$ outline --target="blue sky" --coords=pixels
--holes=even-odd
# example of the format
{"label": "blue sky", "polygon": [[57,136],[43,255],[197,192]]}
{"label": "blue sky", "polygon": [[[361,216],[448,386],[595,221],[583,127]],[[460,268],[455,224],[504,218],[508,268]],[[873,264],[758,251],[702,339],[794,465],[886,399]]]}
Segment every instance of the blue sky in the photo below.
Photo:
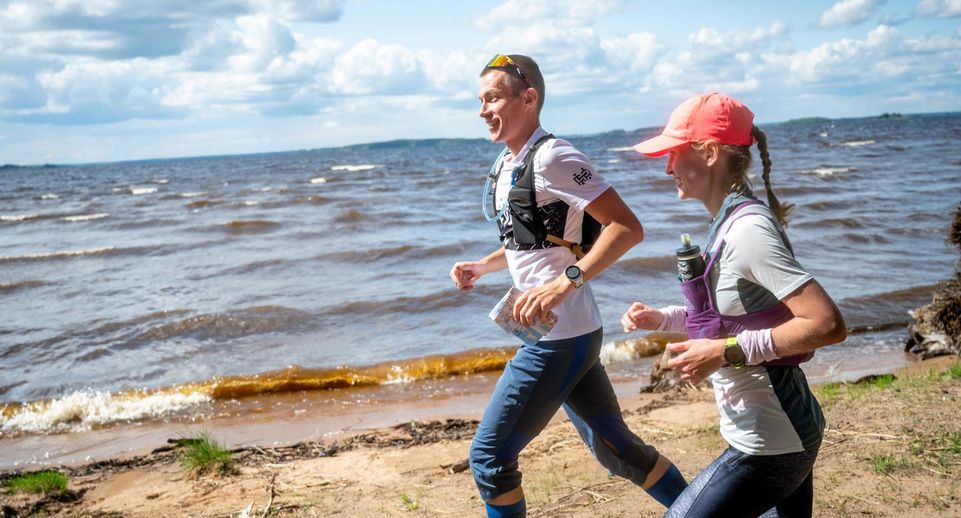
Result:
{"label": "blue sky", "polygon": [[486,137],[486,129],[477,115],[477,72],[494,53],[527,53],[539,62],[548,83],[543,125],[555,134],[568,135],[663,125],[671,109],[688,95],[717,89],[744,100],[764,123],[810,116],[853,117],[892,112],[913,113],[961,110],[961,0],[857,0],[792,2],[616,0],[397,1],[379,0],[0,0],[0,163],[69,163],[292,150],[405,138]]}

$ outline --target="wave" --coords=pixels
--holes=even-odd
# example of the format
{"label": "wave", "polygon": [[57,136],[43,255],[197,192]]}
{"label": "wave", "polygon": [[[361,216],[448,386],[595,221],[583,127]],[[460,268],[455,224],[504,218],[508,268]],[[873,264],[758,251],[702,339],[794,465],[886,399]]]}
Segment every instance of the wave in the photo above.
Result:
{"label": "wave", "polygon": [[402,245],[391,247],[368,249],[353,249],[323,254],[313,258],[317,260],[334,260],[346,262],[374,262],[382,259],[413,254],[419,258],[428,257],[441,257],[463,252],[465,248],[462,244],[452,244],[432,247],[426,247],[411,245]]}
{"label": "wave", "polygon": [[181,193],[180,192],[179,197],[184,198],[190,198],[202,196],[207,194],[207,192],[201,191],[199,192],[189,192]]}
{"label": "wave", "polygon": [[863,140],[856,140],[844,141],[839,144],[839,146],[852,147],[858,147],[876,144],[876,141],[872,139],[867,139]]}
{"label": "wave", "polygon": [[222,201],[218,200],[201,199],[190,202],[185,205],[186,208],[191,209],[206,208],[206,207],[223,203]]}
{"label": "wave", "polygon": [[364,213],[354,209],[350,209],[339,214],[335,218],[335,222],[357,222],[361,221],[365,219]]}
{"label": "wave", "polygon": [[154,193],[158,191],[158,187],[129,186],[128,190],[129,190],[130,194],[135,195],[139,195],[150,194]]}
{"label": "wave", "polygon": [[49,282],[41,280],[23,280],[25,281],[20,281],[5,283],[0,283],[0,294],[10,293],[13,292],[53,284]]}
{"label": "wave", "polygon": [[796,228],[812,228],[833,227],[856,228],[864,228],[864,226],[858,219],[850,218],[827,218],[818,220],[797,223]]}
{"label": "wave", "polygon": [[822,200],[803,204],[804,209],[809,209],[823,211],[829,211],[849,208],[854,206],[860,202],[853,200]]}
{"label": "wave", "polygon": [[150,418],[157,418],[190,409],[210,401],[210,396],[200,391],[192,390],[168,389],[156,391],[133,391],[117,393],[78,391],[61,398],[24,404],[7,404],[0,408],[0,434],[79,432],[88,431],[96,427],[119,422],[127,422]]}
{"label": "wave", "polygon": [[60,260],[101,256],[126,255],[144,255],[165,249],[163,246],[153,246],[123,247],[119,248],[111,246],[101,247],[77,250],[72,250],[52,252],[47,252],[13,256],[0,256],[0,264],[9,263],[41,261]]}
{"label": "wave", "polygon": [[853,172],[857,171],[857,169],[853,167],[834,167],[826,166],[808,170],[804,170],[800,171],[800,174],[805,175],[811,175],[821,177],[835,176],[835,175]]}
{"label": "wave", "polygon": [[0,215],[0,222],[19,222],[41,218],[38,214],[32,213],[30,214],[6,215]]}
{"label": "wave", "polygon": [[97,213],[93,214],[88,214],[62,217],[61,220],[69,222],[78,222],[94,220],[101,219],[109,217],[109,213]]}
{"label": "wave", "polygon": [[[26,350],[42,353],[58,350],[66,350],[59,345],[69,341],[83,342],[83,351],[95,350],[99,346],[111,351],[128,350],[138,350],[152,343],[181,338],[188,338],[200,341],[219,341],[280,331],[288,333],[298,331],[313,320],[313,315],[302,311],[280,306],[253,306],[222,313],[208,313],[194,314],[189,310],[183,309],[160,311],[139,316],[132,319],[104,323],[95,327],[85,327],[36,342],[23,342],[0,350],[0,359],[13,357]],[[81,362],[92,358],[73,358]]]}
{"label": "wave", "polygon": [[309,179],[309,183],[314,184],[324,184],[328,181],[326,177],[317,177]]}
{"label": "wave", "polygon": [[290,207],[288,206],[307,204],[314,204],[318,205],[330,202],[332,198],[314,195],[309,195],[305,196],[296,196],[292,198],[280,200],[266,201],[260,203],[259,206],[266,209]]}
{"label": "wave", "polygon": [[611,152],[631,152],[635,151],[632,146],[625,146],[621,147],[616,147],[606,148],[606,151]]}
{"label": "wave", "polygon": [[860,244],[886,244],[892,242],[888,238],[882,235],[878,234],[848,233],[843,233],[839,237],[847,241]]}
{"label": "wave", "polygon": [[30,254],[15,256],[0,256],[0,264],[6,263],[38,261],[68,259],[78,257],[105,255],[115,253],[120,249],[110,246],[102,247],[78,250],[73,250]]}
{"label": "wave", "polygon": [[899,290],[858,297],[850,297],[840,301],[838,305],[846,321],[849,334],[875,331],[906,326],[913,320],[908,312],[929,302],[935,285],[923,285]]}
{"label": "wave", "polygon": [[132,346],[138,346],[141,342],[167,340],[171,338],[188,335],[199,340],[225,339],[267,333],[281,330],[288,332],[312,319],[312,315],[303,311],[280,306],[254,306],[224,313],[198,314],[154,326],[138,334],[129,341]]}
{"label": "wave", "polygon": [[[109,392],[77,391],[60,398],[24,403],[8,403],[0,408],[0,431],[6,434],[78,432],[115,423],[168,417],[176,414],[197,413],[197,409],[214,402],[272,394],[400,384],[501,370],[517,351],[516,346],[474,349],[454,354],[425,356],[364,366],[340,366],[332,368],[307,369],[297,366],[263,373],[217,377],[203,381],[153,389],[140,389]],[[666,343],[679,340],[679,335],[652,333],[644,337],[611,342],[602,346],[601,361],[606,365],[658,355],[663,351]]]}
{"label": "wave", "polygon": [[38,198],[41,200],[55,200],[60,198],[58,194],[52,193],[45,193]]}
{"label": "wave", "polygon": [[675,256],[669,255],[668,256],[646,257],[623,259],[614,264],[617,269],[622,269],[630,273],[667,272],[671,272],[676,271],[677,265],[677,260]]}
{"label": "wave", "polygon": [[228,232],[233,234],[246,233],[256,233],[267,232],[281,225],[276,222],[268,220],[233,220],[223,225]]}
{"label": "wave", "polygon": [[355,165],[347,164],[342,165],[336,165],[329,167],[333,171],[344,171],[355,172],[371,170],[382,166],[375,164],[359,164]]}

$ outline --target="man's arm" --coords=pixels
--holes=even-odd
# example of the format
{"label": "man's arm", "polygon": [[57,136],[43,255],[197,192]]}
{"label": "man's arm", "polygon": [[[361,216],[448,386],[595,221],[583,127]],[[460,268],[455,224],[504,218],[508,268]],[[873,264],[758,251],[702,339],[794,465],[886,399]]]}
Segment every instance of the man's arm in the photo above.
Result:
{"label": "man's arm", "polygon": [[[629,207],[625,204],[612,186],[586,206],[585,211],[605,227],[589,252],[575,264],[581,269],[585,280],[591,279],[612,264],[631,248],[643,240],[643,227]],[[553,281],[527,291],[519,297],[514,306],[514,316],[516,320],[529,325],[533,323],[536,317],[545,317],[546,313],[558,305],[576,288],[565,276],[561,275]]]}
{"label": "man's arm", "polygon": [[482,276],[486,274],[507,268],[507,261],[505,253],[505,249],[501,247],[484,258],[479,261],[463,261],[455,263],[450,272],[450,276],[459,290],[468,290],[473,289],[475,282]]}

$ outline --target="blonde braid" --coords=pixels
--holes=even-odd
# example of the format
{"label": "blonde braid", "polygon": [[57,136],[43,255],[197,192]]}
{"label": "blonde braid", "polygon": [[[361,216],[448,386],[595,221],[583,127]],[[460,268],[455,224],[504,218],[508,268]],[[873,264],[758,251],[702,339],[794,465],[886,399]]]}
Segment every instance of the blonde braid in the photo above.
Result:
{"label": "blonde braid", "polygon": [[766,135],[756,126],[752,126],[751,134],[756,140],[763,167],[762,177],[767,194],[768,205],[782,226],[787,226],[789,218],[794,207],[794,204],[783,204],[779,201],[772,188],[770,181],[771,162],[767,146]]}

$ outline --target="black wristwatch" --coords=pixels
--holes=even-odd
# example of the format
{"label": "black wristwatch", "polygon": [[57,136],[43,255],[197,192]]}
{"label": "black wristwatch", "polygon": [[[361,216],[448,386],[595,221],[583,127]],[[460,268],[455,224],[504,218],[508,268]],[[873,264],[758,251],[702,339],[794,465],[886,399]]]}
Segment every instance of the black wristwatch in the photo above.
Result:
{"label": "black wristwatch", "polygon": [[747,359],[745,354],[739,345],[736,337],[728,337],[723,350],[723,359],[731,366],[738,369],[744,366]]}
{"label": "black wristwatch", "polygon": [[574,284],[575,288],[580,288],[584,284],[583,273],[579,267],[575,265],[571,265],[565,269],[565,275],[569,281],[570,281]]}

